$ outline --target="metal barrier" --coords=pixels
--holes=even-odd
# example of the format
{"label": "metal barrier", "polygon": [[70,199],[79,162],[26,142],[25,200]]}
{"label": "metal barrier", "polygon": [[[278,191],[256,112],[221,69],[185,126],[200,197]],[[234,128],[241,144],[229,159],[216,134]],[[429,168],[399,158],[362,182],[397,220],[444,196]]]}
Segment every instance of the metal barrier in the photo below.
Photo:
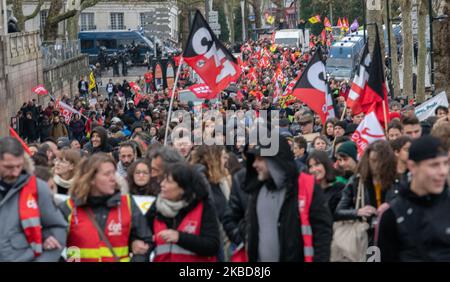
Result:
{"label": "metal barrier", "polygon": [[45,67],[61,63],[69,59],[79,56],[81,53],[80,43],[78,39],[73,41],[49,42],[43,42],[41,47],[41,51],[43,56],[43,66]]}

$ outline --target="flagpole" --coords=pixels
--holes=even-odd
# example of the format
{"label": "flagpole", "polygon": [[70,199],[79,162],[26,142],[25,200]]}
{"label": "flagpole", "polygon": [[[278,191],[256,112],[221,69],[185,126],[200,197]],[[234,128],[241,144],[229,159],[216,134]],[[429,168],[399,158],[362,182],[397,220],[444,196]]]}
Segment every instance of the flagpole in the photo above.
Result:
{"label": "flagpole", "polygon": [[[347,110],[347,104],[345,104],[344,110],[341,116],[340,120],[341,122],[344,118]],[[334,154],[336,140],[336,136],[335,135],[332,146],[333,154]]]}
{"label": "flagpole", "polygon": [[384,99],[383,101],[383,107],[384,121],[386,136],[388,131],[388,125],[387,114],[386,103]]}
{"label": "flagpole", "polygon": [[164,146],[168,145],[167,144],[167,141],[169,128],[169,124],[171,117],[172,110],[174,98],[175,96],[175,91],[177,87],[179,77],[182,66],[184,62],[184,58],[185,57],[181,56],[178,69],[176,75],[173,88],[172,90],[172,94],[170,102],[168,114],[166,124],[165,136],[164,141]]}

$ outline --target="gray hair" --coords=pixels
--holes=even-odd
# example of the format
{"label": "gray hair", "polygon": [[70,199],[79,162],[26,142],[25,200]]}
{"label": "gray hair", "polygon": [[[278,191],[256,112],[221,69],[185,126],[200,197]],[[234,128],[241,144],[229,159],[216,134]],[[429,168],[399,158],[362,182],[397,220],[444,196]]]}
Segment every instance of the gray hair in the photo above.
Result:
{"label": "gray hair", "polygon": [[6,154],[7,153],[12,155],[16,157],[20,157],[24,155],[24,149],[21,144],[18,140],[12,137],[5,137],[0,139],[0,159],[3,159],[5,153]]}
{"label": "gray hair", "polygon": [[169,147],[161,147],[157,149],[150,155],[150,159],[154,159],[158,157],[162,158],[164,169],[165,169],[170,165],[178,163],[185,163],[186,161],[183,157],[178,151],[173,148]]}

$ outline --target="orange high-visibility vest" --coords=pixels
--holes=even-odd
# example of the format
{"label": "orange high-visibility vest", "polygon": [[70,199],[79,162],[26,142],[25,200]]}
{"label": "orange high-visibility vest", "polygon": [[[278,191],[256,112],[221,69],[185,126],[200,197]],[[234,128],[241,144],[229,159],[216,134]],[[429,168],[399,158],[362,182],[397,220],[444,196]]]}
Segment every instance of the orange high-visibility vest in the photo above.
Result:
{"label": "orange high-visibility vest", "polygon": [[37,182],[35,176],[31,176],[25,186],[21,189],[19,197],[19,216],[23,230],[24,230],[25,236],[32,249],[36,258],[38,256],[43,252],[42,243],[42,228],[40,220],[40,213],[38,205],[38,201]]}
{"label": "orange high-visibility vest", "polygon": [[[95,226],[91,221],[86,211],[81,207],[74,208],[74,203],[72,199],[68,199],[67,203],[72,212],[69,216],[69,230],[68,234],[67,247],[77,247],[80,251],[80,262],[115,262],[114,256],[107,246],[105,242],[101,239]],[[107,220],[104,232],[112,246],[115,253],[122,263],[130,261],[129,250],[129,244],[132,216],[130,199],[130,195],[123,195],[119,206],[111,208]]]}
{"label": "orange high-visibility vest", "polygon": [[[154,262],[216,262],[216,257],[206,257],[200,256],[191,251],[187,250],[176,244],[167,243],[156,235],[160,232],[168,229],[166,224],[162,221],[156,218],[155,218],[153,226],[155,237],[155,242],[156,242]],[[203,210],[203,202],[199,202],[196,207],[187,214],[178,227],[177,231],[191,234],[199,236],[200,234],[201,221]]]}
{"label": "orange high-visibility vest", "polygon": [[304,248],[304,262],[313,262],[314,251],[313,244],[313,237],[312,228],[309,219],[310,214],[309,213],[312,200],[313,196],[314,186],[315,181],[313,176],[305,173],[300,173],[298,180],[298,203],[299,211],[301,222],[301,228],[303,240]]}

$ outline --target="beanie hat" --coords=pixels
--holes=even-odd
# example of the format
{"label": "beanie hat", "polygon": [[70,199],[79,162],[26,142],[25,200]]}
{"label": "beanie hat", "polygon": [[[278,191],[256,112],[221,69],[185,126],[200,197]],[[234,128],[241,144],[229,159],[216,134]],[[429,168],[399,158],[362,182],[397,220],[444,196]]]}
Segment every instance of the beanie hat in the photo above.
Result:
{"label": "beanie hat", "polygon": [[409,160],[416,162],[420,162],[426,160],[435,158],[441,156],[446,156],[449,154],[442,147],[441,141],[438,138],[428,135],[419,138],[413,141],[409,150]]}
{"label": "beanie hat", "polygon": [[357,148],[355,143],[351,141],[349,141],[342,143],[342,145],[338,148],[337,153],[338,154],[343,154],[348,156],[355,160],[357,163]]}

